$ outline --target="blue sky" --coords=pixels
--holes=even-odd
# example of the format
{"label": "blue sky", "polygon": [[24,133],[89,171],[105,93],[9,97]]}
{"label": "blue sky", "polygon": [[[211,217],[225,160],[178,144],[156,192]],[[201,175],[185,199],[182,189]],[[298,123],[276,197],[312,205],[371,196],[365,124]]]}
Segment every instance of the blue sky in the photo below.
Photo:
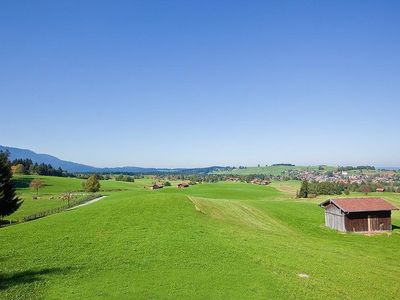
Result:
{"label": "blue sky", "polygon": [[0,144],[24,148],[95,166],[119,166],[126,165],[168,167],[184,167],[218,165],[252,165],[285,162],[300,164],[369,164],[392,166],[400,166],[400,55],[400,1],[1,1],[0,6],[0,89],[1,119]]}

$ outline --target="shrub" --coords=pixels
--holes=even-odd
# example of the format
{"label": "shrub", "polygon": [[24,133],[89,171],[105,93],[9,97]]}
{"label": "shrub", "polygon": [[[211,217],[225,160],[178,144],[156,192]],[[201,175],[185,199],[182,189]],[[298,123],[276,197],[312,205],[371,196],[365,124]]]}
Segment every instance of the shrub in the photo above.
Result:
{"label": "shrub", "polygon": [[85,190],[89,192],[98,192],[100,189],[100,183],[95,175],[92,175],[86,180],[85,185]]}

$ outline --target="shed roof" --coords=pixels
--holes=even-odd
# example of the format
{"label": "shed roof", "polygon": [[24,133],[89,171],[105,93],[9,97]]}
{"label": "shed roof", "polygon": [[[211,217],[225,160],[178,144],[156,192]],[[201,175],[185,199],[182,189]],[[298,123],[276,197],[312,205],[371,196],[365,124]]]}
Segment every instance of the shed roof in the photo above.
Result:
{"label": "shed roof", "polygon": [[328,199],[319,205],[324,207],[332,203],[346,213],[355,212],[383,211],[393,210],[397,210],[399,209],[388,202],[381,198],[344,198],[340,199]]}

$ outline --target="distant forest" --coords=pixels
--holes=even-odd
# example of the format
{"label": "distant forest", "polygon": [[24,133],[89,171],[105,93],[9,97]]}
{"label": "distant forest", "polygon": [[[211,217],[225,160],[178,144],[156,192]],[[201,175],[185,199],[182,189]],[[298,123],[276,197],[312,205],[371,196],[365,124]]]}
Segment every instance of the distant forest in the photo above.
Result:
{"label": "distant forest", "polygon": [[33,174],[50,176],[69,177],[74,177],[74,175],[66,171],[61,168],[55,169],[51,164],[47,164],[41,163],[42,164],[35,163],[30,159],[16,159],[11,162],[11,167],[14,174],[35,175]]}

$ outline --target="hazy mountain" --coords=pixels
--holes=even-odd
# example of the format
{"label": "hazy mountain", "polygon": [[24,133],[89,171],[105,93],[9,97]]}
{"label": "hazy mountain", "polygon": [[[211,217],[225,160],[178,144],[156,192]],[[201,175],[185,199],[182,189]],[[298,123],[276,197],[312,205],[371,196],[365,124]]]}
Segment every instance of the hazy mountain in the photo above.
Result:
{"label": "hazy mountain", "polygon": [[167,173],[203,174],[206,174],[222,167],[215,166],[203,168],[178,168],[174,169],[160,168],[150,168],[134,167],[130,166],[122,167],[100,168],[68,161],[62,160],[56,157],[46,154],[39,154],[27,149],[22,149],[13,147],[3,146],[0,145],[0,151],[8,151],[10,154],[10,160],[19,159],[31,159],[35,163],[41,164],[39,163],[51,164],[55,168],[61,168],[69,172],[74,173],[84,172],[85,173],[95,172],[100,173],[133,173],[144,174]]}
{"label": "hazy mountain", "polygon": [[65,170],[69,172],[95,172],[96,168],[86,165],[72,162],[59,159],[59,158],[46,154],[39,154],[27,149],[23,149],[5,146],[0,146],[0,151],[8,151],[10,154],[9,160],[20,159],[31,159],[35,163],[41,164],[39,163],[51,164],[55,169],[60,167]]}

